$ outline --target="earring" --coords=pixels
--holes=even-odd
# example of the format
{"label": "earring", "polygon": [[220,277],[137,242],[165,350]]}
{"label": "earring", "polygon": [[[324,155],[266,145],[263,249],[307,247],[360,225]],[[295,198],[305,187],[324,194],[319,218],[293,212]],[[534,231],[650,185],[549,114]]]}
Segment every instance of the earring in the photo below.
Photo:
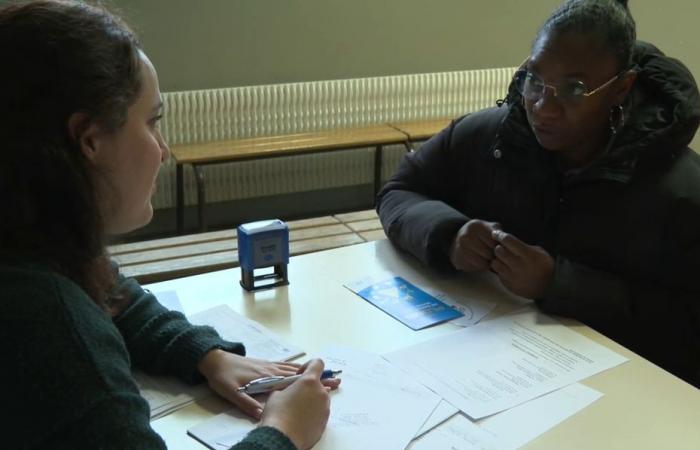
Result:
{"label": "earring", "polygon": [[622,105],[616,105],[611,108],[610,113],[609,119],[610,125],[610,129],[613,135],[616,135],[623,127],[625,123],[624,110]]}

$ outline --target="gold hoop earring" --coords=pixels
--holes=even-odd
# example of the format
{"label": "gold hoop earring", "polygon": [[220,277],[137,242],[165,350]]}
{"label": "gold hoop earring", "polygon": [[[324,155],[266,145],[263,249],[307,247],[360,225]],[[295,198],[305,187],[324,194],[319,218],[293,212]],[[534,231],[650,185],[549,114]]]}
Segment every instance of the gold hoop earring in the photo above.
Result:
{"label": "gold hoop earring", "polygon": [[611,134],[615,135],[624,127],[625,121],[624,112],[624,108],[620,105],[616,105],[611,108],[610,113],[609,119]]}

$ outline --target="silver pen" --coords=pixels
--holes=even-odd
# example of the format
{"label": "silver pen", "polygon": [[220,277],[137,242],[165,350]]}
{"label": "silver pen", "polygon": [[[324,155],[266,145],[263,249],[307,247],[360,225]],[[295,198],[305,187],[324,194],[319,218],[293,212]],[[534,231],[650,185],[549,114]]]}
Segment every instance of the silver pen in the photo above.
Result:
{"label": "silver pen", "polygon": [[[255,394],[269,392],[275,390],[280,390],[285,388],[304,375],[300,374],[291,376],[273,376],[260,378],[252,380],[244,386],[238,388],[238,392],[241,392],[249,394]],[[335,378],[342,373],[342,370],[335,371],[331,370],[324,370],[320,378],[322,380],[331,378]]]}

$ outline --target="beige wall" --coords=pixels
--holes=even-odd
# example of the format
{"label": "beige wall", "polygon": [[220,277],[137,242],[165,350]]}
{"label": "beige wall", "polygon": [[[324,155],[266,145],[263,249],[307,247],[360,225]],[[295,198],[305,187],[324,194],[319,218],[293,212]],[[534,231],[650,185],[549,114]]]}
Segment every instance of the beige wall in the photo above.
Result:
{"label": "beige wall", "polygon": [[164,90],[173,90],[401,74],[516,65],[526,56],[531,38],[541,21],[557,2],[541,0],[431,0],[162,0],[115,0],[141,35],[145,47],[159,69]]}
{"label": "beige wall", "polygon": [[[516,65],[527,55],[531,41],[539,25],[558,4],[558,0],[154,0],[103,0],[119,9],[141,36],[146,50],[158,68],[163,91],[398,74],[429,72]],[[683,60],[695,75],[700,74],[700,30],[696,25],[700,12],[700,3],[696,0],[630,0],[630,6],[638,24],[638,37],[655,43],[669,54]]]}
{"label": "beige wall", "polygon": [[[146,49],[159,70],[163,90],[175,90],[439,71],[515,65],[527,54],[532,37],[543,20],[559,4],[557,0],[175,0],[111,0],[120,8],[140,34]],[[700,51],[695,43],[700,37],[700,30],[694,25],[700,14],[700,2],[693,0],[662,2],[655,0],[629,0],[638,25],[639,37],[656,43],[668,53],[686,62],[695,74],[700,73]]]}
{"label": "beige wall", "polygon": [[[146,50],[158,69],[163,91],[428,72],[517,65],[527,54],[531,41],[539,25],[558,4],[559,0],[118,0],[105,0],[120,9],[140,35]],[[700,30],[696,25],[700,12],[700,2],[696,0],[630,0],[630,6],[638,24],[639,37],[657,44],[661,49],[685,62],[697,77],[700,73]]]}

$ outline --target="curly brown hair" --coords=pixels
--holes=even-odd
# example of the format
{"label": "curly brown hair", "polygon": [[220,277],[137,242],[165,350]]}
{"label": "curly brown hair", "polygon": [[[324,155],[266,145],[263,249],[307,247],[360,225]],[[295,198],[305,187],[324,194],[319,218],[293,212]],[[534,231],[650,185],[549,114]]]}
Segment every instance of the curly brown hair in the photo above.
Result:
{"label": "curly brown hair", "polygon": [[3,67],[0,71],[0,194],[4,202],[0,226],[0,258],[45,264],[79,284],[99,306],[109,312],[108,293],[114,282],[105,248],[105,235],[94,184],[94,171],[69,132],[68,121],[75,112],[83,113],[106,131],[116,131],[125,123],[128,108],[137,98],[140,88],[139,43],[135,35],[124,22],[101,6],[67,0],[41,0],[0,6],[0,59]]}

